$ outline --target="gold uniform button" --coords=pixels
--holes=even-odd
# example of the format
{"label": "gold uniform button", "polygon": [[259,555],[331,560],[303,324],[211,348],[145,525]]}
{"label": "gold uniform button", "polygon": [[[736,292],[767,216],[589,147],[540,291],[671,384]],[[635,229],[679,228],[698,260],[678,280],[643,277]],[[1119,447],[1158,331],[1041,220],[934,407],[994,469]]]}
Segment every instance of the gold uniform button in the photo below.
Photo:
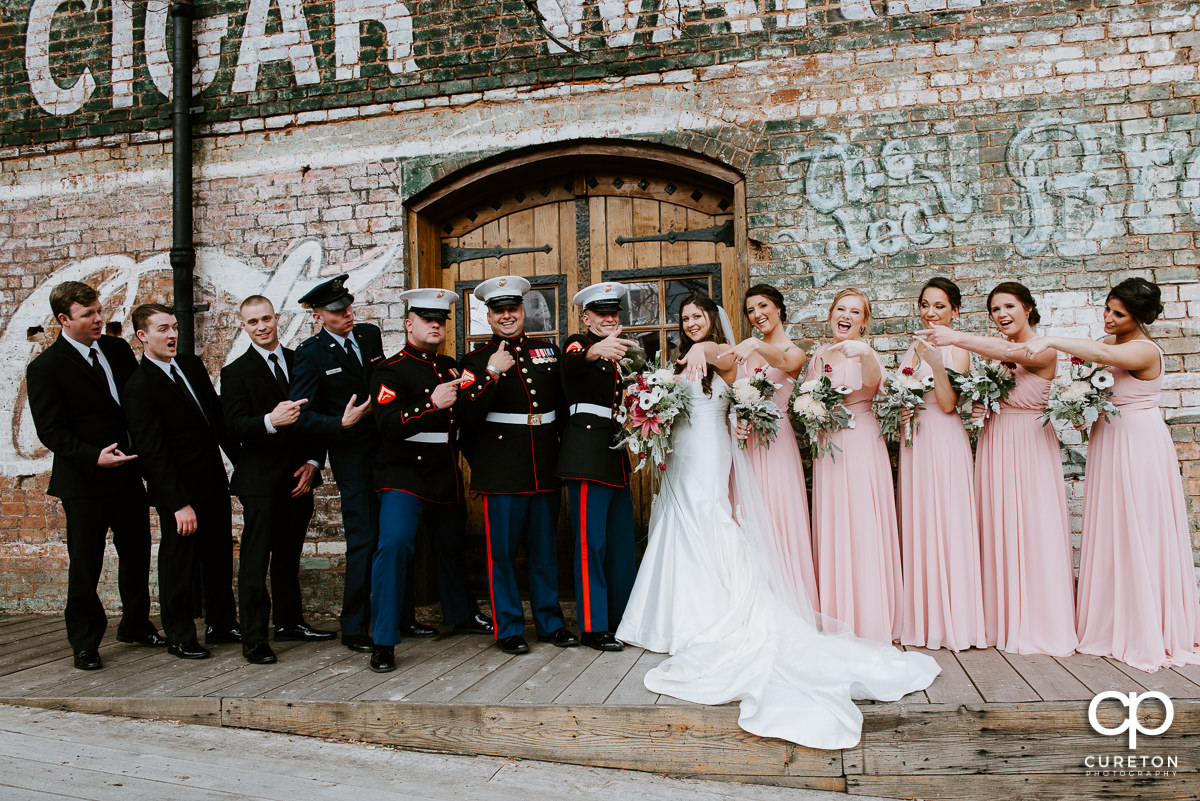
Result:
{"label": "gold uniform button", "polygon": [[418,462],[419,461],[423,458],[419,455],[417,457]]}
{"label": "gold uniform button", "polygon": [[522,368],[522,372],[524,373],[528,373],[528,368]]}
{"label": "gold uniform button", "polygon": [[586,424],[586,429],[589,430],[593,427],[589,424],[587,426]]}
{"label": "gold uniform button", "polygon": [[532,405],[533,408],[537,408],[538,407],[538,403],[537,402],[533,402]]}
{"label": "gold uniform button", "polygon": [[432,391],[428,388],[425,389],[426,394],[430,394],[431,392]]}
{"label": "gold uniform button", "polygon": [[531,395],[536,395],[536,390],[531,389],[530,392]]}
{"label": "gold uniform button", "polygon": [[531,378],[527,378],[527,383],[531,384],[532,383],[532,379]]}
{"label": "gold uniform button", "polygon": [[503,439],[503,435],[498,435],[497,438],[498,440],[502,440]]}
{"label": "gold uniform button", "polygon": [[426,405],[426,409],[427,408],[431,407],[431,403],[427,403]]}

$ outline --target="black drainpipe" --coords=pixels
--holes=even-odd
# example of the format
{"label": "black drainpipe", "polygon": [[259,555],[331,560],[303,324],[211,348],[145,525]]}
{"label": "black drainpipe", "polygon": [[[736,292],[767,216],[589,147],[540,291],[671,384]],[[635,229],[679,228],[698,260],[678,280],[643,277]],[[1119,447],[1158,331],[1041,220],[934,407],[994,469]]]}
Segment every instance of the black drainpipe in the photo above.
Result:
{"label": "black drainpipe", "polygon": [[170,13],[173,20],[172,188],[172,244],[170,258],[173,274],[174,309],[178,324],[178,353],[193,354],[195,349],[193,284],[195,263],[195,249],[193,244],[191,103],[192,97],[192,35],[194,8],[192,0],[173,0],[170,5]]}

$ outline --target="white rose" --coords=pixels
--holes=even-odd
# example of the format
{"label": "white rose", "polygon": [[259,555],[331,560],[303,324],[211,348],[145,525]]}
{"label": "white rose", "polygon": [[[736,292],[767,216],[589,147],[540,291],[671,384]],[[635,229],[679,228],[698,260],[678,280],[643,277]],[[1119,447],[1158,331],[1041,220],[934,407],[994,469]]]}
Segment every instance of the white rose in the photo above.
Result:
{"label": "white rose", "polygon": [[669,384],[674,383],[675,375],[670,369],[661,368],[656,370],[651,374],[651,378],[657,383],[662,384]]}
{"label": "white rose", "polygon": [[813,392],[820,382],[819,379],[815,379],[802,383],[798,389],[802,393],[809,393]]}
{"label": "white rose", "polygon": [[740,404],[745,405],[751,405],[762,399],[757,389],[747,384],[739,387],[736,382],[733,389],[736,401]]}
{"label": "white rose", "polygon": [[1079,401],[1085,398],[1091,390],[1091,386],[1088,382],[1079,380],[1069,382],[1059,394],[1060,400],[1070,403]]}

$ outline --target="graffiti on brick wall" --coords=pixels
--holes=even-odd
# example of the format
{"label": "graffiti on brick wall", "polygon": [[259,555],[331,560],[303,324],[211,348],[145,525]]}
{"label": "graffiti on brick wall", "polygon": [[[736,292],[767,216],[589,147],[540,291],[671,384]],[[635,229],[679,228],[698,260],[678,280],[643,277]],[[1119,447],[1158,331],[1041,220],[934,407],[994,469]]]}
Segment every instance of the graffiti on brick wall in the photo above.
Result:
{"label": "graffiti on brick wall", "polygon": [[[1011,248],[1014,256],[1080,259],[1101,253],[1104,243],[1129,234],[1173,233],[1178,218],[1188,214],[1200,221],[1200,147],[1191,147],[1187,134],[1123,138],[1107,144],[1091,125],[1052,117],[1029,123],[1015,132],[1005,148],[1003,165],[981,165],[979,148],[930,149],[921,138],[885,140],[875,156],[840,131],[817,134],[819,144],[791,152],[785,168],[790,193],[803,197],[796,226],[782,226],[772,240],[796,249],[819,285],[876,257],[929,249],[997,245]],[[983,211],[977,199],[987,195],[999,198],[1000,208]],[[936,160],[938,169],[923,166]]]}
{"label": "graffiti on brick wall", "polygon": [[[30,328],[50,326],[49,295],[53,286],[72,279],[89,283],[99,290],[107,319],[128,324],[133,306],[148,299],[141,287],[171,270],[168,253],[161,253],[141,261],[118,255],[93,257],[65,265],[44,278],[7,321],[0,339],[0,419],[12,421],[14,436],[0,440],[0,476],[32,475],[50,470],[51,456],[37,439],[23,390],[24,369],[40,346],[28,336]],[[197,252],[197,284],[234,305],[252,293],[267,296],[281,312],[299,310],[298,298],[330,274],[349,273],[347,287],[354,293],[369,287],[396,265],[401,246],[381,247],[354,263],[326,267],[321,242],[308,238],[293,245],[272,270],[264,271],[216,249],[200,248]],[[311,317],[304,313],[285,314],[286,325],[280,330],[280,340],[292,347],[311,333]],[[239,331],[222,359],[226,364],[250,346],[246,333]],[[198,319],[197,341],[208,341],[201,323]]]}
{"label": "graffiti on brick wall", "polygon": [[[236,13],[197,18],[193,27],[196,46],[193,86],[197,94],[217,83],[224,53],[236,48],[227,80],[232,93],[255,92],[263,66],[286,61],[297,87],[360,78],[364,26],[382,28],[381,60],[391,75],[420,71],[413,47],[419,39],[448,39],[445,25],[426,31],[415,27],[410,3],[393,0],[333,0],[332,32],[322,29],[324,17],[307,17],[303,0],[246,0],[245,23],[239,30]],[[109,80],[112,108],[133,106],[138,78],[148,77],[160,95],[171,97],[171,74],[167,3],[147,4],[140,48],[148,76],[138,75],[138,27],[133,3],[113,2],[108,41],[110,69],[92,70],[83,48],[54,48],[52,30],[78,11],[61,0],[32,0],[25,34],[24,64],[32,96],[41,110],[56,116],[75,114],[99,92],[99,81]],[[544,43],[550,53],[566,52],[554,39],[575,47],[584,36],[599,36],[607,48],[634,45],[640,35],[654,44],[692,36],[698,24],[723,34],[799,28],[808,25],[807,0],[662,0],[656,10],[643,10],[643,0],[536,0],[536,10],[550,36]],[[882,13],[888,15],[979,7],[982,0],[887,0]],[[840,0],[836,7],[847,21],[878,17],[869,0]],[[322,68],[314,41],[333,38],[335,56],[330,67]],[[91,14],[97,0],[83,0],[83,11]],[[603,29],[599,35],[593,31],[593,21]]]}

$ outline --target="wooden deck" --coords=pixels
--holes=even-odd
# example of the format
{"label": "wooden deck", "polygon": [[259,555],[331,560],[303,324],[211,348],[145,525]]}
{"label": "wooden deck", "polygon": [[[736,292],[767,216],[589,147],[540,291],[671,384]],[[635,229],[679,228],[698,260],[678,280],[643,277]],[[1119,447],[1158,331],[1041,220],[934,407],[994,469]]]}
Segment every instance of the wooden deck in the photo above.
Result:
{"label": "wooden deck", "polygon": [[[183,661],[156,650],[115,643],[115,622],[101,648],[104,670],[84,672],[73,669],[60,616],[0,615],[0,702],[24,705],[249,728],[463,754],[480,754],[643,770],[675,775],[841,791],[857,795],[937,799],[1195,799],[1200,791],[1200,666],[1147,674],[1111,660],[1078,655],[1067,658],[1010,655],[995,650],[929,651],[944,670],[931,687],[895,703],[864,705],[863,742],[842,752],[817,751],[744,733],[736,726],[737,707],[701,707],[646,691],[641,677],[664,657],[632,648],[616,654],[535,644],[526,656],[503,655],[485,636],[450,636],[410,640],[397,647],[399,670],[382,676],[367,670],[367,655],[352,653],[338,644],[277,643],[278,665],[248,666],[236,645],[215,646],[213,660]],[[1125,693],[1158,690],[1174,699],[1174,723],[1163,736],[1139,738],[1137,751],[1129,751],[1125,736],[1103,737],[1087,721],[1088,702],[1105,689]],[[1175,757],[1171,775],[1089,775],[1086,759]],[[1138,710],[1150,728],[1162,719],[1160,710],[1148,702]],[[1108,701],[1101,710],[1109,727],[1121,721],[1120,706]]]}

